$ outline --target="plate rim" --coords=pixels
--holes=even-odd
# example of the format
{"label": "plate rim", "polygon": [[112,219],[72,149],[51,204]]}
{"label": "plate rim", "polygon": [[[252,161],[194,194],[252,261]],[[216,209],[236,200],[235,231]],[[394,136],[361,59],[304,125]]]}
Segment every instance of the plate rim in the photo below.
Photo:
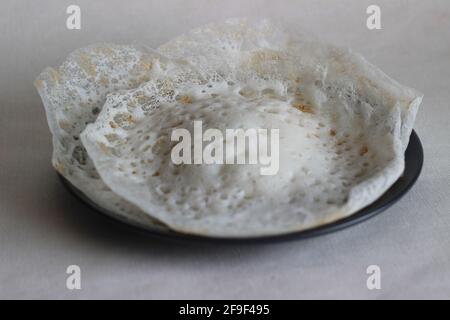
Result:
{"label": "plate rim", "polygon": [[57,173],[59,177],[66,189],[81,202],[92,209],[100,215],[107,218],[115,223],[132,230],[148,236],[176,240],[185,240],[207,242],[239,244],[248,243],[266,243],[308,239],[336,232],[358,224],[370,219],[385,211],[397,202],[413,187],[421,173],[424,161],[424,156],[423,147],[419,137],[415,130],[412,130],[407,148],[405,152],[405,168],[401,177],[381,196],[376,201],[353,214],[349,216],[324,225],[304,230],[275,235],[260,236],[252,237],[218,237],[187,234],[171,230],[152,230],[136,222],[122,218],[103,209],[91,200],[59,173]]}

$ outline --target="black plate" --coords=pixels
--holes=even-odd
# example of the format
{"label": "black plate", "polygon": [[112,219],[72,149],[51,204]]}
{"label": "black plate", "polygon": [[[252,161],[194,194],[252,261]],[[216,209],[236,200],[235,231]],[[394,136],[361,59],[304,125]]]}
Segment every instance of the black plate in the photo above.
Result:
{"label": "black plate", "polygon": [[410,138],[409,144],[405,153],[405,169],[403,174],[378,200],[354,214],[346,218],[312,229],[280,235],[243,238],[217,238],[184,234],[169,230],[153,230],[129,221],[124,218],[120,218],[95,204],[79,190],[67,181],[64,177],[60,176],[65,186],[78,198],[101,214],[121,223],[130,226],[135,230],[139,230],[153,236],[176,238],[182,240],[192,240],[211,241],[235,243],[270,242],[288,240],[303,239],[322,235],[337,231],[354,225],[364,221],[386,210],[405,195],[415,183],[421,172],[424,158],[423,149],[418,135],[413,131]]}

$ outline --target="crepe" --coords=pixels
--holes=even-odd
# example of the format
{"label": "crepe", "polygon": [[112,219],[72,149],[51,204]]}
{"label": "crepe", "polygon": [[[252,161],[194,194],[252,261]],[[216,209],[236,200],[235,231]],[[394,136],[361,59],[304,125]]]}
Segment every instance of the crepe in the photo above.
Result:
{"label": "crepe", "polygon": [[[230,20],[224,23],[209,25],[192,31],[160,47],[158,51],[170,61],[177,61],[169,71],[162,68],[140,88],[110,94],[95,122],[88,125],[80,137],[104,183],[118,195],[178,232],[219,237],[252,237],[288,233],[320,226],[348,216],[376,200],[399,178],[404,168],[404,154],[422,96],[417,91],[401,85],[352,51],[311,40],[267,21]],[[262,128],[279,130],[279,171],[274,175],[261,175],[261,165],[176,164],[171,157],[174,144],[170,137],[174,129],[184,129],[193,134],[196,121],[202,121],[203,129]]]}
{"label": "crepe", "polygon": [[114,214],[138,223],[157,228],[162,228],[161,224],[135,206],[114,193],[104,184],[80,140],[80,135],[88,123],[95,121],[103,106],[107,94],[118,90],[135,88],[140,84],[150,79],[153,61],[156,54],[143,47],[111,44],[99,44],[76,50],[67,59],[58,69],[48,68],[41,73],[35,82],[45,108],[48,122],[53,138],[53,153],[52,162],[57,171],[73,185],[99,206]]}

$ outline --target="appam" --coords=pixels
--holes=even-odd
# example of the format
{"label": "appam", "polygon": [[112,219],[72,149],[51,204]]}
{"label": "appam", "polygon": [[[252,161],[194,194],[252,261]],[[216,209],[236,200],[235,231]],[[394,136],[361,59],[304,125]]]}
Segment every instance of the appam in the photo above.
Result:
{"label": "appam", "polygon": [[[231,20],[197,29],[171,41],[158,49],[162,59],[174,62],[171,68],[153,67],[154,75],[138,88],[109,94],[99,116],[81,133],[81,140],[103,182],[116,194],[174,230],[185,233],[218,237],[252,237],[283,234],[314,228],[346,217],[375,201],[399,178],[404,168],[404,154],[422,96],[417,91],[399,84],[363,58],[350,50],[321,43],[266,21]],[[174,128],[181,128],[192,133],[194,121],[201,121],[205,127],[223,130],[230,128],[266,128],[279,129],[280,166],[277,175],[261,176],[258,165],[185,164],[175,165],[170,157],[173,144],[169,137]]]}
{"label": "appam", "polygon": [[107,94],[118,90],[135,88],[140,84],[150,79],[152,67],[152,60],[156,54],[143,47],[131,45],[99,44],[77,50],[69,55],[60,67],[55,69],[49,67],[38,76],[35,83],[44,105],[53,141],[53,151],[52,162],[54,167],[61,175],[93,201],[110,212],[146,225],[151,225],[157,228],[162,228],[161,224],[135,206],[114,193],[104,183],[97,172],[91,159],[81,142],[80,135],[88,123],[95,121],[103,106]]}

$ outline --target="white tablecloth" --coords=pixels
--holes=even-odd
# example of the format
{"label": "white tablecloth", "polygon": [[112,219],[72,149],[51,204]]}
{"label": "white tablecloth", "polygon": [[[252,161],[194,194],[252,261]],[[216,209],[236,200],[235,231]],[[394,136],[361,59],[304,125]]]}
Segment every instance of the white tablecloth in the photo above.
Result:
{"label": "white tablecloth", "polygon": [[[81,30],[66,30],[66,8],[72,1],[3,0],[0,4],[0,286],[0,298],[287,298],[450,298],[450,146],[448,133],[450,126],[450,4],[449,0],[415,1],[366,1],[356,0],[334,1],[255,1],[230,0],[218,1],[198,0],[182,1],[97,1],[79,0],[82,16]],[[51,141],[42,104],[32,84],[34,79],[45,66],[60,64],[70,51],[95,42],[106,41],[122,43],[139,42],[155,47],[172,37],[191,27],[233,16],[275,16],[313,32],[325,40],[353,47],[396,79],[423,92],[425,96],[415,127],[423,143],[425,154],[424,170],[416,185],[404,198],[384,213],[365,223],[337,233],[309,240],[263,245],[238,245],[230,246],[186,243],[158,240],[134,233],[99,216],[75,199],[61,186],[50,164]],[[373,2],[381,6],[382,12],[382,30],[370,31],[366,28],[366,7]],[[66,267],[77,264],[81,267],[82,290],[66,289]],[[367,290],[366,267],[377,264],[381,270],[381,290]]]}

